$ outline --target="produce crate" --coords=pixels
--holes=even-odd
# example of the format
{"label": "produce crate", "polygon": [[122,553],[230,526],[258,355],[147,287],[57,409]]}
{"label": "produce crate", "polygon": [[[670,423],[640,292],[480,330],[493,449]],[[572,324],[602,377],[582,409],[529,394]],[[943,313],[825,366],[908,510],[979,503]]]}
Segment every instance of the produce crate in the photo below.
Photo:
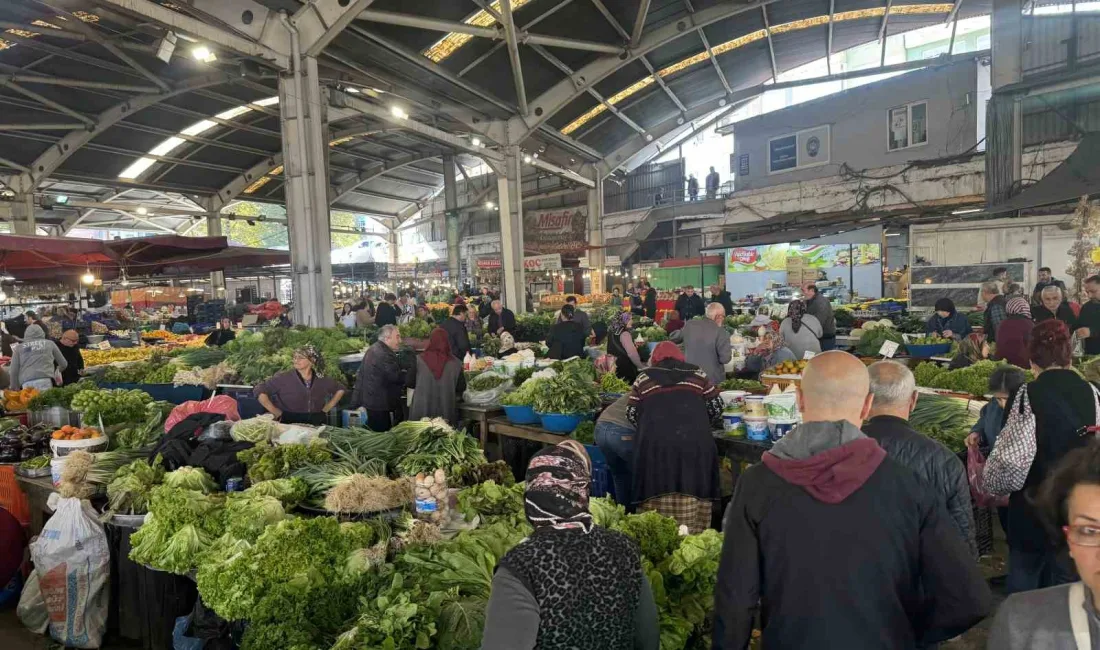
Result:
{"label": "produce crate", "polygon": [[789,385],[800,386],[801,375],[780,375],[762,374],[758,380],[767,387],[767,392],[771,390],[772,386],[778,385],[780,390],[785,390]]}
{"label": "produce crate", "polygon": [[27,498],[18,484],[15,473],[16,464],[5,464],[0,466],[0,506],[9,511],[16,520],[26,528],[30,523],[30,507]]}

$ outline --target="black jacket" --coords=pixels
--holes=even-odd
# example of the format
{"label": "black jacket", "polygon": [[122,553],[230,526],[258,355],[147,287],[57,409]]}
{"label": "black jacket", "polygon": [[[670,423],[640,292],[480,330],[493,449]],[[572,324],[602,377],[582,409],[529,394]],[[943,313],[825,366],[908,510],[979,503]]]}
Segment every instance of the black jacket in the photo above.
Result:
{"label": "black jacket", "polygon": [[502,308],[500,316],[495,312],[490,311],[488,322],[488,333],[496,335],[501,327],[510,334],[515,334],[516,320],[514,312],[506,308]]}
{"label": "black jacket", "polygon": [[914,472],[920,483],[930,489],[946,507],[947,511],[975,558],[977,554],[974,519],[965,467],[959,458],[943,445],[913,429],[906,420],[892,416],[882,415],[871,418],[861,427],[864,433],[877,441],[891,459]]}
{"label": "black jacket", "polygon": [[85,365],[80,350],[77,346],[68,346],[64,345],[59,341],[55,341],[56,345],[67,362],[67,367],[61,372],[62,380],[62,385],[68,385],[76,383],[82,378],[79,371],[84,369]]}
{"label": "black jacket", "polygon": [[235,331],[228,329],[216,329],[208,335],[204,342],[205,345],[210,346],[220,347],[235,339]]}
{"label": "black jacket", "polygon": [[372,411],[392,411],[399,408],[403,390],[406,384],[406,371],[402,369],[395,353],[383,341],[378,341],[367,350],[361,363],[357,376],[351,402],[353,408],[363,407]]}
{"label": "black jacket", "polygon": [[581,358],[584,354],[584,347],[587,336],[581,325],[574,321],[564,321],[553,324],[546,342],[549,348],[548,359],[567,359],[575,356]]}
{"label": "black jacket", "polygon": [[396,325],[398,312],[394,306],[385,301],[380,303],[376,311],[375,325],[379,327],[386,325]]}
{"label": "black jacket", "polygon": [[451,350],[453,355],[460,360],[464,359],[466,354],[471,350],[468,331],[467,331],[465,322],[458,320],[452,316],[444,320],[439,326],[442,329],[447,332]]}
{"label": "black jacket", "polygon": [[713,649],[742,650],[748,647],[756,612],[760,612],[763,647],[790,650],[910,649],[956,636],[982,619],[991,609],[991,593],[941,504],[930,492],[921,488],[912,473],[886,457],[861,486],[839,503],[820,502],[804,488],[789,482],[762,463],[748,468],[740,478],[724,521],[724,541],[716,591]]}
{"label": "black jacket", "polygon": [[651,319],[656,319],[657,301],[657,292],[654,288],[650,287],[646,290],[643,302],[646,316]]}
{"label": "black jacket", "polygon": [[733,312],[733,307],[731,295],[728,291],[723,290],[712,298],[712,302],[717,302],[723,306],[727,316],[731,315]]}
{"label": "black jacket", "polygon": [[693,294],[689,297],[686,293],[679,296],[675,304],[675,308],[680,314],[681,320],[687,321],[696,316],[700,316],[705,314],[705,307],[702,298],[699,294]]}
{"label": "black jacket", "polygon": [[1032,307],[1032,312],[1033,320],[1038,323],[1055,318],[1065,323],[1071,334],[1076,328],[1077,318],[1069,304],[1063,301],[1058,307],[1056,313],[1053,313],[1042,304]]}

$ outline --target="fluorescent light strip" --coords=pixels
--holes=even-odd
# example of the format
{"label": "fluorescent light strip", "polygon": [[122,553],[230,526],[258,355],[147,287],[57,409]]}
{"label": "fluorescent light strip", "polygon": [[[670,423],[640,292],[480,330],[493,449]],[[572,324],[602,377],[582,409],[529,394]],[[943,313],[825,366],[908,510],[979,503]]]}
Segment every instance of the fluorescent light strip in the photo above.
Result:
{"label": "fluorescent light strip", "polygon": [[[953,4],[929,4],[925,5],[893,5],[890,9],[890,15],[912,15],[947,14],[953,9]],[[823,15],[771,26],[770,30],[773,35],[806,29],[829,24],[829,15]],[[768,37],[768,30],[762,29],[716,45],[711,49],[716,56]],[[658,70],[656,74],[664,78],[707,60],[711,57],[708,52],[703,51]],[[833,22],[837,22],[882,17],[885,13],[885,6],[866,9],[834,13]],[[651,85],[656,81],[652,74],[633,84],[606,99],[607,104],[614,105]],[[603,103],[599,103],[561,129],[562,134],[568,135],[608,109]]]}

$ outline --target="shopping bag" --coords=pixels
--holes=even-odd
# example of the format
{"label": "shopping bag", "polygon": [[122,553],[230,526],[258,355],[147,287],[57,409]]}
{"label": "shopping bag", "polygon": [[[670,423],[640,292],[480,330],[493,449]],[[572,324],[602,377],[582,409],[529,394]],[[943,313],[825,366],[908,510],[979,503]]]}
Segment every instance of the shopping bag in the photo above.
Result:
{"label": "shopping bag", "polygon": [[95,512],[87,502],[74,498],[62,498],[57,501],[54,515],[49,519],[38,538],[31,546],[31,554],[39,584],[49,617],[49,633],[54,640],[69,648],[99,648],[105,632],[109,597],[110,557],[107,536]]}
{"label": "shopping bag", "polygon": [[25,584],[17,606],[16,612],[19,619],[27,628],[38,634],[44,634],[48,631],[49,615],[41,590],[37,573],[32,573]]}
{"label": "shopping bag", "polygon": [[980,507],[1003,507],[1008,505],[1008,496],[992,496],[985,491],[983,473],[986,459],[977,447],[969,447],[967,455],[967,473],[971,494],[976,504]]}

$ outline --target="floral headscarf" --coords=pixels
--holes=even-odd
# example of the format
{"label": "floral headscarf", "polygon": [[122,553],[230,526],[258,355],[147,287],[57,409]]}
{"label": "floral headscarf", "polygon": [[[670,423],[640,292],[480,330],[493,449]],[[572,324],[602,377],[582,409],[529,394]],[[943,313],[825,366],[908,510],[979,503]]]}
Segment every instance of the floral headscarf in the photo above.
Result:
{"label": "floral headscarf", "polygon": [[315,374],[319,376],[324,376],[325,364],[324,358],[314,345],[309,344],[295,350],[294,355],[303,357],[310,361]]}
{"label": "floral headscarf", "polygon": [[803,316],[806,311],[806,306],[804,302],[800,300],[795,300],[790,303],[788,309],[788,316],[791,320],[792,329],[795,333],[799,332],[802,325],[802,320]]}
{"label": "floral headscarf", "polygon": [[626,329],[626,322],[633,316],[628,312],[623,312],[614,316],[609,323],[609,334],[614,337],[619,337]]}
{"label": "floral headscarf", "polygon": [[530,461],[526,472],[525,511],[527,518],[534,528],[550,527],[558,530],[581,529],[586,533],[592,530],[593,520],[588,508],[591,471],[590,462],[584,449],[575,441],[570,440],[536,453]]}
{"label": "floral headscarf", "polygon": [[500,334],[501,350],[510,350],[515,348],[515,341],[513,336],[509,332],[505,331]]}
{"label": "floral headscarf", "polygon": [[769,330],[765,332],[757,346],[752,350],[752,354],[767,358],[783,347],[785,342],[783,336],[777,332]]}

